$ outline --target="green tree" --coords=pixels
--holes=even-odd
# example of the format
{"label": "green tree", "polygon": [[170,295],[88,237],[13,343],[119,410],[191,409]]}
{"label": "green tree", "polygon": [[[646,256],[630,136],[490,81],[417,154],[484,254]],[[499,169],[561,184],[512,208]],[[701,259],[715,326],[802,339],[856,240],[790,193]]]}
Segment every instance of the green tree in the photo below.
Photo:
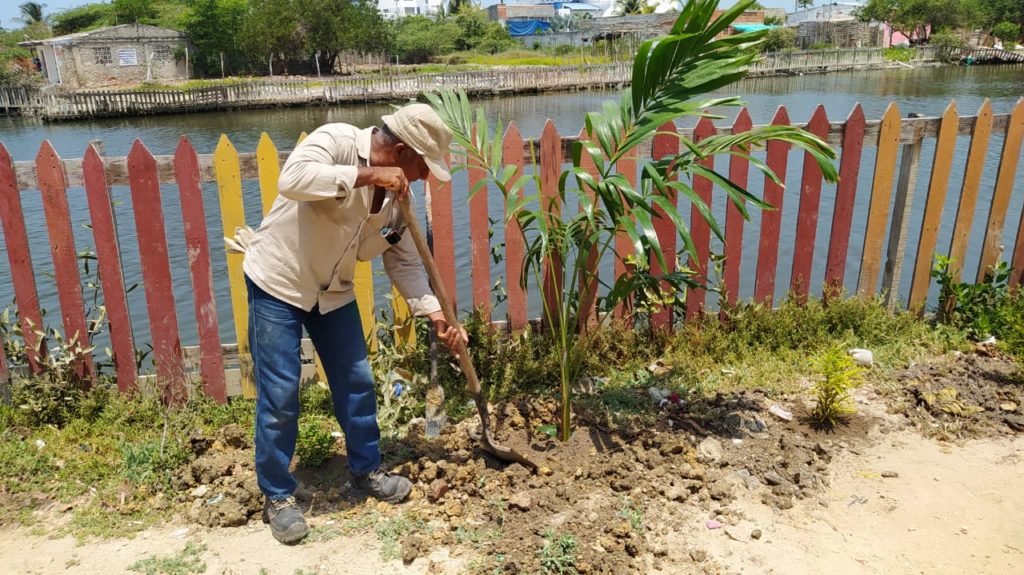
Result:
{"label": "green tree", "polygon": [[115,19],[117,24],[126,24],[151,20],[155,15],[154,4],[153,0],[113,0],[113,8]]}
{"label": "green tree", "polygon": [[[613,248],[617,236],[625,235],[632,241],[631,272],[606,282],[607,294],[598,299],[598,313],[608,313],[631,296],[642,301],[651,292],[656,302],[674,298],[687,288],[703,284],[694,271],[684,268],[674,273],[655,274],[652,263],[667,270],[666,259],[677,255],[662,253],[653,222],[659,212],[674,226],[692,262],[697,256],[688,221],[669,197],[677,195],[692,204],[715,235],[722,239],[722,226],[706,203],[693,189],[693,178],[700,176],[713,182],[745,218],[751,205],[761,209],[770,206],[703,162],[723,154],[750,158],[750,150],[762,148],[767,140],[784,141],[806,151],[815,159],[826,180],[836,182],[835,154],[823,140],[793,126],[762,126],[740,134],[720,134],[696,142],[679,133],[680,152],[645,165],[639,187],[614,169],[617,162],[644,144],[665,124],[703,117],[710,108],[741,105],[738,98],[711,98],[712,93],[741,79],[756,57],[763,30],[718,38],[752,2],[741,0],[715,19],[718,0],[689,0],[668,35],[642,43],[635,58],[631,83],[618,102],[606,102],[601,112],[589,112],[585,119],[586,138],[572,143],[572,168],[560,175],[557,192],[564,203],[580,208],[553,218],[540,195],[538,166],[522,177],[502,160],[501,128],[490,129],[483,109],[472,110],[466,94],[447,91],[426,96],[452,131],[469,165],[478,161],[487,179],[505,196],[507,218],[514,218],[521,228],[527,248],[523,278],[550,279],[553,297],[544,299],[544,320],[553,350],[560,356],[560,380],[562,407],[560,437],[566,441],[570,436],[571,390],[580,374],[588,341],[583,307],[602,281],[588,270],[588,261],[598,261]],[[752,162],[758,169],[777,182],[779,178],[761,161]],[[584,165],[588,159],[596,168],[596,178]],[[672,287],[664,292],[660,282]],[[567,274],[559,275],[563,263]]]}
{"label": "green tree", "polygon": [[461,51],[477,51],[489,53],[495,53],[515,46],[516,44],[502,25],[489,19],[484,10],[467,5],[463,5],[460,9],[451,19],[461,32],[455,42],[455,49]]}
{"label": "green tree", "polygon": [[34,24],[47,22],[44,14],[45,4],[33,2],[26,2],[18,6],[21,16],[15,19],[26,26],[30,26]]}
{"label": "green tree", "polygon": [[814,6],[816,0],[796,0],[796,5],[797,3],[798,8],[803,9],[809,8]]}
{"label": "green tree", "polygon": [[366,0],[294,0],[294,8],[298,16],[304,51],[310,56],[319,53],[321,66],[332,71],[340,53],[349,50],[368,52],[382,52],[388,50],[391,45],[390,31],[373,2]]}
{"label": "green tree", "polygon": [[94,3],[74,8],[54,14],[50,18],[54,33],[60,35],[83,31],[115,24],[114,5]]}
{"label": "green tree", "polygon": [[406,63],[424,63],[439,55],[455,51],[456,42],[461,36],[461,31],[452,19],[440,19],[436,21],[430,18],[422,16],[410,16],[401,19],[395,24],[394,49],[400,60]]}
{"label": "green tree", "polygon": [[241,31],[242,37],[241,43],[254,69],[260,69],[262,64],[272,65],[273,60],[280,58],[286,63],[288,59],[298,56],[301,52],[302,43],[299,31],[299,21],[291,0],[250,0],[250,9],[243,19]]}
{"label": "green tree", "polygon": [[1021,30],[1021,26],[1017,24],[1007,21],[1003,21],[992,28],[992,35],[1005,43],[1015,42],[1020,38]]}
{"label": "green tree", "polygon": [[201,75],[208,76],[220,75],[221,59],[223,54],[226,72],[230,73],[245,65],[246,60],[241,41],[243,20],[248,10],[248,0],[189,0],[189,10],[184,19],[184,27],[197,49],[197,53],[192,55],[194,69]]}

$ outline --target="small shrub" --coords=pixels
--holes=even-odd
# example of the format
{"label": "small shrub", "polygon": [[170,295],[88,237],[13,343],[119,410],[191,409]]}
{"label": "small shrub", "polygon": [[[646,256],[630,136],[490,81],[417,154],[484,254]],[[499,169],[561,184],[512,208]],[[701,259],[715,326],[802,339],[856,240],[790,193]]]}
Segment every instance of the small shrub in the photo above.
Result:
{"label": "small shrub", "polygon": [[759,49],[765,53],[775,52],[796,48],[796,32],[790,28],[775,28],[768,31],[765,36],[764,40]]}
{"label": "small shrub", "polygon": [[992,30],[992,35],[1005,43],[1009,43],[1016,42],[1021,36],[1021,26],[1008,21],[1002,21],[995,26]]}
{"label": "small shrub", "polygon": [[954,260],[938,255],[931,275],[938,281],[940,288],[939,299],[938,320],[962,330],[975,340],[983,339],[1000,331],[1000,309],[1010,296],[1009,284],[1010,268],[1005,262],[1001,262],[985,274],[982,282],[975,284],[956,281],[953,274]]}
{"label": "small shrub", "polygon": [[928,45],[938,49],[938,56],[941,61],[951,61],[955,59],[956,50],[966,47],[966,43],[960,36],[953,32],[944,30],[931,35],[928,40]]}
{"label": "small shrub", "polygon": [[901,62],[906,63],[911,61],[914,56],[914,49],[909,47],[891,47],[884,50],[884,58],[888,61]]}
{"label": "small shrub", "polygon": [[539,552],[539,559],[542,571],[546,575],[565,575],[577,573],[575,553],[579,544],[571,534],[556,535],[552,529],[548,529],[544,534],[545,544]]}
{"label": "small shrub", "polygon": [[850,399],[851,391],[861,383],[862,369],[854,363],[852,359],[839,348],[831,348],[819,357],[818,363],[822,378],[814,385],[816,404],[810,415],[811,422],[823,428],[831,429],[844,421],[846,417],[854,412]]}
{"label": "small shrub", "polygon": [[301,418],[299,424],[299,431],[296,443],[296,454],[304,466],[311,467],[318,467],[328,460],[333,454],[335,441],[325,421],[320,418]]}

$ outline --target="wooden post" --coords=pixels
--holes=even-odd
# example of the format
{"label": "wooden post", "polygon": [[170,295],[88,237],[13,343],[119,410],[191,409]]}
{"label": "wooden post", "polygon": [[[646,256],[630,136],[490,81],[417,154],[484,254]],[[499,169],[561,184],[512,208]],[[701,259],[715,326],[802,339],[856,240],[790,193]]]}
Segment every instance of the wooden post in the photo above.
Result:
{"label": "wooden post", "polygon": [[[917,130],[911,143],[903,145],[901,162],[896,191],[896,195],[890,227],[885,267],[883,272],[882,289],[885,299],[886,307],[891,311],[895,309],[898,298],[899,286],[904,261],[910,214],[919,167],[923,135],[923,124],[917,124]],[[912,113],[908,117],[912,118],[921,117],[920,113]]]}

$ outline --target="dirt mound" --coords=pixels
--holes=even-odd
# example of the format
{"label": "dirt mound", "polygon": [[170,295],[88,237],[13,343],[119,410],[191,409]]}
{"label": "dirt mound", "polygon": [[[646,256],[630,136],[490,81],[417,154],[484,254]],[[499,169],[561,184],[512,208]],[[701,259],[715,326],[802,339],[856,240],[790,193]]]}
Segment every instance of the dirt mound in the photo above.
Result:
{"label": "dirt mound", "polygon": [[1019,365],[1011,358],[997,353],[989,347],[979,344],[978,353],[953,355],[912,367],[897,374],[898,389],[894,411],[904,414],[923,434],[943,439],[959,439],[1024,431],[1024,380]]}

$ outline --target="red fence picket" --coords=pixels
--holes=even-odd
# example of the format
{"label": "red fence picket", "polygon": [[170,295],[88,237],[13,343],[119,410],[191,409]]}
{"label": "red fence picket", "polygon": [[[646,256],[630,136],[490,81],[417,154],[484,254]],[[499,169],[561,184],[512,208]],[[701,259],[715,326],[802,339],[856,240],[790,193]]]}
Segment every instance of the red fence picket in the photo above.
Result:
{"label": "red fence picket", "polygon": [[[769,305],[774,302],[775,285],[778,263],[778,257],[783,205],[783,187],[777,184],[769,178],[765,176],[763,201],[773,207],[762,212],[754,295],[755,301]],[[767,145],[767,165],[783,183],[785,183],[788,160],[789,144],[772,139]],[[772,125],[789,125],[790,121],[785,106],[780,106],[773,119]]]}
{"label": "red fence picket", "polygon": [[[626,259],[630,257],[635,250],[627,232],[621,231],[615,237],[615,246],[616,258],[614,264],[614,273],[616,278],[631,272],[631,266],[626,263]],[[636,190],[637,180],[637,163],[638,153],[635,147],[616,162],[616,172],[624,175],[632,187]],[[628,298],[616,306],[612,316],[625,319],[632,309],[632,298]]]}
{"label": "red fence picket", "polygon": [[490,227],[488,207],[488,191],[485,182],[485,171],[479,160],[471,159],[468,174],[470,199],[469,204],[471,252],[471,264],[473,271],[471,275],[473,304],[473,308],[480,311],[486,320],[490,322],[491,312],[490,283],[490,252],[489,233]]}
{"label": "red fence picket", "polygon": [[[797,301],[802,304],[807,302],[814,252],[823,177],[822,172],[812,154],[805,152],[803,160],[803,168],[800,199],[794,250],[794,258],[791,276],[791,288]],[[806,129],[826,141],[829,129],[829,123],[823,106],[819,105],[813,114]]]}
{"label": "red fence picket", "polygon": [[[450,182],[440,182],[431,173],[427,181],[428,187],[427,200],[431,215],[432,250],[434,258],[442,279],[449,294],[453,308],[457,310],[457,286],[455,269],[454,246],[454,231],[452,207],[452,188]],[[450,164],[450,158],[446,155],[446,162]]]}
{"label": "red fence picket", "polygon": [[159,382],[163,387],[166,400],[172,403],[178,403],[185,399],[184,370],[165,231],[156,160],[142,142],[137,139],[133,145],[128,157],[128,173],[142,268],[142,272],[153,345],[153,351]]}
{"label": "red fence picket", "polygon": [[[527,326],[527,294],[521,284],[522,276],[522,265],[525,255],[524,240],[518,221],[503,210],[506,220],[504,232],[505,236],[505,252],[506,288],[508,295],[508,318],[510,330],[519,330]],[[522,137],[516,125],[510,122],[503,137],[503,157],[507,165],[516,166],[512,182],[516,181],[521,177],[524,158]],[[518,196],[524,196],[521,189]]]}
{"label": "red fence picket", "polygon": [[193,290],[194,303],[200,350],[200,373],[205,393],[220,402],[225,402],[227,397],[224,364],[219,335],[219,324],[214,293],[210,250],[205,222],[205,209],[200,182],[200,169],[197,154],[186,137],[182,135],[177,146],[174,159],[175,175],[179,190],[183,219],[183,225]]}
{"label": "red fence picket", "polygon": [[138,376],[132,325],[125,291],[117,233],[112,206],[112,200],[105,173],[104,163],[95,147],[88,146],[83,162],[83,178],[89,206],[93,235],[96,247],[97,263],[110,330],[111,346],[119,391],[126,392],[136,389]]}
{"label": "red fence picket", "polygon": [[[740,286],[743,234],[745,221],[739,208],[731,201],[727,203],[725,235],[723,281],[726,302],[731,305],[736,304]],[[749,159],[734,155],[730,159],[729,179],[743,189],[747,189],[749,172]],[[732,127],[732,133],[737,134],[749,131],[752,127],[752,121],[747,108],[743,108],[737,116]],[[735,147],[732,151],[739,152]]]}
{"label": "red fence picket", "polygon": [[14,291],[19,313],[19,321],[27,349],[27,357],[30,371],[37,374],[43,371],[40,355],[46,353],[45,339],[36,332],[43,329],[42,317],[34,277],[34,269],[28,242],[21,201],[13,163],[6,147],[0,142],[0,223],[3,227],[4,236]]}
{"label": "red fence picket", "polygon": [[[48,231],[66,342],[70,344],[75,341],[85,349],[89,345],[82,286],[78,268],[77,251],[72,230],[65,177],[60,158],[49,142],[44,140],[36,157],[37,174]],[[91,380],[95,372],[92,354],[83,354],[74,369],[75,376],[84,381]]]}
{"label": "red fence picket", "polygon": [[[543,130],[540,142],[540,184],[541,188],[540,199],[542,209],[548,222],[557,222],[561,217],[562,207],[558,190],[562,159],[561,146],[561,138],[552,121],[548,119]],[[543,277],[543,295],[546,310],[545,319],[554,324],[559,321],[558,312],[561,308],[564,283],[564,263],[558,255],[542,261]]]}
{"label": "red fence picket", "polygon": [[[697,261],[691,262],[690,266],[701,281],[707,281],[710,255],[710,242],[711,230],[709,224],[702,216],[695,204],[691,209],[691,235],[697,254]],[[703,313],[706,300],[706,291],[702,289],[691,289],[687,295],[686,300],[686,319],[694,318]],[[710,209],[712,205],[712,182],[706,178],[700,177],[694,177],[693,188],[696,194]],[[712,121],[705,116],[698,123],[694,131],[694,140],[698,142],[715,134],[716,129]],[[709,169],[714,169],[714,158],[707,158],[699,162]]]}
{"label": "red fence picket", "polygon": [[837,186],[826,269],[824,298],[840,293],[844,284],[845,272],[863,145],[866,120],[861,106],[858,102],[849,115],[843,131],[839,178]]}
{"label": "red fence picket", "polygon": [[[652,252],[649,257],[652,274],[656,276],[674,272],[676,259],[676,238],[678,233],[674,224],[668,217],[662,208],[656,207],[653,224],[667,268],[663,270]],[[652,141],[652,159],[657,160],[667,157],[675,157],[679,151],[679,141],[674,123],[670,122],[661,126]],[[665,329],[672,330],[672,306],[658,306],[651,318],[652,326],[657,329]],[[672,205],[678,205],[677,193],[673,190],[667,190],[665,196]],[[663,289],[668,287],[668,282],[660,282]]]}

